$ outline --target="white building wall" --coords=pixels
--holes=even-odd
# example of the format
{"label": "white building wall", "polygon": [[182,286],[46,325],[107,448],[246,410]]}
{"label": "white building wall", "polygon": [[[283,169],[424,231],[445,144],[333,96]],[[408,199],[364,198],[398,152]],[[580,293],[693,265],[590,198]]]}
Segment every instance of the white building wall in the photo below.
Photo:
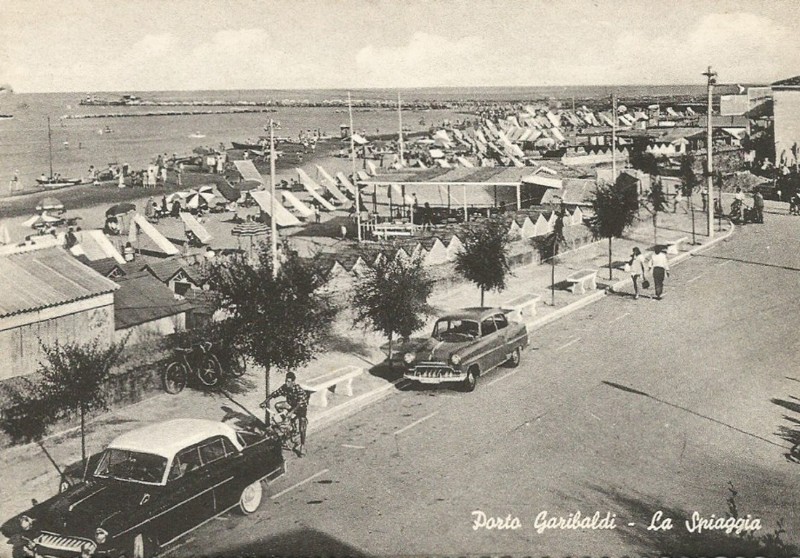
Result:
{"label": "white building wall", "polygon": [[800,88],[785,90],[774,90],[774,121],[776,164],[780,164],[781,155],[784,151],[789,154],[796,143],[800,151]]}

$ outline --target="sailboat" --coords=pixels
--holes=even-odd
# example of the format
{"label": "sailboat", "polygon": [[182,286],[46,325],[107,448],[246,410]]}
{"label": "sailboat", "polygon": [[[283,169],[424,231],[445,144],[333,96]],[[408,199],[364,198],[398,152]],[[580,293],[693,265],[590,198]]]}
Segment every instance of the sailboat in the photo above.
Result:
{"label": "sailboat", "polygon": [[37,183],[47,188],[51,189],[80,184],[83,179],[69,179],[53,173],[52,139],[50,123],[50,117],[47,118],[48,128],[49,163],[50,176],[48,177],[43,173],[41,177],[36,179]]}

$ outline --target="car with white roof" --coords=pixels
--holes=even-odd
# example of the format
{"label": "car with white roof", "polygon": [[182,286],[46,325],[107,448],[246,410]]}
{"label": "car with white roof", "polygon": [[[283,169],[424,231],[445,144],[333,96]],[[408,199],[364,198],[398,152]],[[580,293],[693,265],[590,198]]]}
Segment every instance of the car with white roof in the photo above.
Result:
{"label": "car with white roof", "polygon": [[1,529],[21,556],[110,557],[145,558],[213,518],[235,508],[246,514],[256,512],[264,495],[262,481],[273,480],[286,472],[280,444],[275,438],[238,430],[226,423],[200,419],[177,419],[152,424],[121,435],[112,441],[99,457],[91,473],[82,481],[6,522]]}

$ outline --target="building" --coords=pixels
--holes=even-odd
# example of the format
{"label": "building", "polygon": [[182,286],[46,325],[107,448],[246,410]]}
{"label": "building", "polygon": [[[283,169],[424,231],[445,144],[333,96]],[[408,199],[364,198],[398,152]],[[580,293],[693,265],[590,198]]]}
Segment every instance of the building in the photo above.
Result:
{"label": "building", "polygon": [[110,343],[114,337],[114,292],[118,289],[118,285],[80,262],[61,247],[49,247],[0,256],[0,351],[5,365],[0,371],[0,380],[30,374],[36,371],[43,356],[42,346],[54,343],[84,342],[96,339]]}
{"label": "building", "polygon": [[115,314],[114,312],[115,338],[119,340],[128,337],[127,345],[133,345],[151,338],[169,335],[186,330],[186,314],[192,310],[193,305],[185,300],[178,300],[168,287],[147,271],[140,271],[115,279],[120,288],[114,293]]}
{"label": "building", "polygon": [[776,166],[782,166],[797,165],[800,152],[800,75],[772,83],[774,119],[774,129]]}

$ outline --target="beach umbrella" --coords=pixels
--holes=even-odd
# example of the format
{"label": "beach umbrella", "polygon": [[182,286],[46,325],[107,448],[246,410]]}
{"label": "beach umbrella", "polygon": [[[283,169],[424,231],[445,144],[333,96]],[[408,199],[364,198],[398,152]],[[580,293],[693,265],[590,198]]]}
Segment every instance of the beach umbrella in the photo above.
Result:
{"label": "beach umbrella", "polygon": [[45,211],[41,214],[33,217],[23,223],[23,226],[30,227],[36,227],[37,225],[44,224],[59,222],[60,220],[59,218],[48,215]]}
{"label": "beach umbrella", "polygon": [[107,210],[105,214],[107,217],[123,215],[132,212],[136,211],[136,206],[131,203],[126,202],[112,206]]}
{"label": "beach umbrella", "polygon": [[58,210],[63,210],[64,206],[61,201],[53,197],[48,197],[43,199],[37,204],[36,209],[37,211]]}
{"label": "beach umbrella", "polygon": [[171,204],[176,200],[182,201],[184,199],[188,196],[188,192],[175,192],[166,196],[166,203]]}
{"label": "beach umbrella", "polygon": [[190,190],[186,198],[187,207],[196,208],[202,205],[207,205],[215,196],[213,193],[213,188],[206,186],[196,190]]}
{"label": "beach umbrella", "polygon": [[[234,226],[231,232],[232,235],[239,237],[239,243],[242,236],[243,237],[250,237],[250,251],[252,255],[253,241],[253,237],[267,235],[270,233],[270,228],[265,224],[253,221],[245,221]],[[239,246],[241,249],[241,244]]]}

